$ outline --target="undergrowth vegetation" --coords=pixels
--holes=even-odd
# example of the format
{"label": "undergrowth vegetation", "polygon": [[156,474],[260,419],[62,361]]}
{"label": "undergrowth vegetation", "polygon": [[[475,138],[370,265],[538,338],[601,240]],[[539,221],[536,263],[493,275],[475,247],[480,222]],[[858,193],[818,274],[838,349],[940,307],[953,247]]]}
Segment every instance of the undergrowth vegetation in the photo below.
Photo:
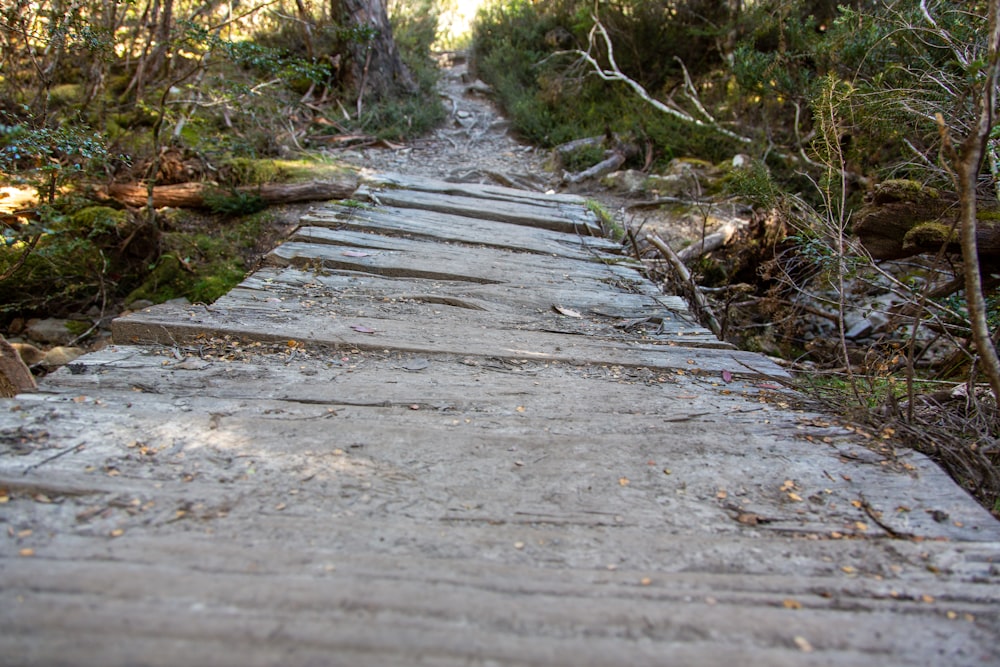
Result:
{"label": "undergrowth vegetation", "polygon": [[[519,132],[537,145],[553,146],[584,136],[614,133],[655,146],[654,160],[661,167],[672,158],[696,155],[709,159],[723,159],[732,155],[733,147],[696,127],[686,127],[648,108],[624,87],[609,86],[574,66],[571,51],[586,48],[589,31],[593,24],[591,2],[536,3],[512,2],[490,4],[480,13],[473,40],[473,59],[477,73],[495,88],[502,106]],[[722,58],[709,31],[694,29],[694,22],[707,27],[718,14],[710,2],[696,8],[693,3],[633,2],[602,7],[601,18],[619,43],[617,52],[621,68],[631,72],[650,91],[675,83],[681,67],[672,59],[677,53],[698,54],[687,66],[695,74],[709,77]],[[695,16],[705,9],[709,10],[703,21]]]}
{"label": "undergrowth vegetation", "polygon": [[[219,5],[173,0],[126,3],[98,0],[73,3],[13,1],[0,7],[0,185],[34,189],[38,199],[28,207],[0,209],[0,327],[12,318],[109,308],[138,297],[156,302],[176,297],[208,302],[226,291],[245,271],[244,237],[231,229],[234,217],[258,214],[265,205],[249,186],[300,179],[320,179],[337,168],[315,157],[326,147],[351,142],[401,141],[427,132],[443,120],[444,112],[434,89],[437,73],[430,49],[436,38],[438,7],[435,0],[392,4],[391,28],[357,3],[321,5],[288,1]],[[99,194],[109,181],[163,185],[191,182],[215,182],[204,198],[210,217],[130,209]],[[186,215],[196,218],[198,226],[175,220]]]}
{"label": "undergrowth vegetation", "polygon": [[631,143],[624,167],[661,174],[683,157],[714,163],[714,185],[697,182],[688,195],[694,204],[739,200],[753,205],[754,214],[734,243],[690,261],[699,285],[689,285],[713,299],[724,332],[739,345],[785,358],[818,400],[936,457],[989,508],[1000,511],[1000,426],[996,397],[1000,392],[1000,368],[994,343],[1000,336],[1000,235],[996,221],[1000,207],[1000,126],[997,122],[1000,70],[1000,41],[996,2],[891,0],[885,3],[764,0],[752,3],[644,0],[598,4],[576,0],[547,3],[501,0],[481,10],[475,36],[474,63],[478,75],[492,85],[518,131],[540,145],[557,146],[586,137],[606,137],[605,142],[574,153],[562,165],[572,172],[600,161],[611,141]]}

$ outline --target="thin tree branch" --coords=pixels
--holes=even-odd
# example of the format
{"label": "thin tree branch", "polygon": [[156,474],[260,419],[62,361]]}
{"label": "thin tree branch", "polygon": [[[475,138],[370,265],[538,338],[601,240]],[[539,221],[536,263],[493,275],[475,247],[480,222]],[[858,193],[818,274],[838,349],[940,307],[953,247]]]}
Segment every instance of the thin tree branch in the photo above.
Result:
{"label": "thin tree branch", "polygon": [[[701,119],[685,111],[665,103],[655,98],[638,82],[622,72],[615,59],[613,43],[604,26],[596,16],[592,16],[595,25],[590,30],[588,51],[576,50],[558,52],[552,55],[568,54],[577,56],[580,60],[587,63],[594,74],[606,81],[624,83],[630,88],[643,100],[659,111],[696,126],[707,128],[742,143],[752,143],[752,139],[736,133],[722,126],[707,110],[701,102],[696,89],[685,65],[680,59],[676,58],[680,64],[684,73],[685,83],[685,95],[706,120]],[[598,34],[603,42],[606,50],[609,68],[604,68],[590,52],[594,47]]]}
{"label": "thin tree branch", "polygon": [[0,281],[6,280],[16,273],[24,264],[30,254],[34,249],[42,236],[41,234],[36,234],[28,241],[19,258],[5,271],[0,276]]}

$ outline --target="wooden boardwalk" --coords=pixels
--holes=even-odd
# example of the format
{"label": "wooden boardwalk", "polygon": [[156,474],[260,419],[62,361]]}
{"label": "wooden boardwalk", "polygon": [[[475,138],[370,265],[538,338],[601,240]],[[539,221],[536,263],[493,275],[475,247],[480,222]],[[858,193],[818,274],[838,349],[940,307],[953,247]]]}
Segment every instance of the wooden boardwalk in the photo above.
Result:
{"label": "wooden boardwalk", "polygon": [[879,436],[837,427],[828,416],[797,410],[779,368],[762,356],[733,350],[693,322],[682,300],[658,293],[615,244],[596,236],[596,220],[579,198],[382,176],[361,187],[354,201],[318,207],[244,284],[211,306],[158,306],[115,321],[115,345],[46,377],[38,392],[4,402],[0,417],[0,513],[6,534],[0,549],[0,665],[770,665],[1000,665],[1000,530],[999,524],[922,455],[888,450]]}

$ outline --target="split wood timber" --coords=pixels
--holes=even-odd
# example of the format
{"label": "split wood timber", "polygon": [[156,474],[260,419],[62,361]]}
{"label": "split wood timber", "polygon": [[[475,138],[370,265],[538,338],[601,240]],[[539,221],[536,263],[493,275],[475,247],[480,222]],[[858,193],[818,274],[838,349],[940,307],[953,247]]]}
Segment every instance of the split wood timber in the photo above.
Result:
{"label": "split wood timber", "polygon": [[587,233],[597,224],[580,199],[384,176],[358,191],[368,204],[325,204],[303,218],[303,226],[235,290],[211,306],[157,306],[115,321],[115,344],[45,378],[37,391],[4,401],[0,419],[0,520],[7,525],[0,553],[0,663],[15,665],[631,665],[979,665],[1000,663],[1000,527],[925,456],[879,447],[879,435],[848,431],[822,415],[795,410],[781,370],[763,356],[733,350],[693,323],[682,300],[660,294],[611,243]]}

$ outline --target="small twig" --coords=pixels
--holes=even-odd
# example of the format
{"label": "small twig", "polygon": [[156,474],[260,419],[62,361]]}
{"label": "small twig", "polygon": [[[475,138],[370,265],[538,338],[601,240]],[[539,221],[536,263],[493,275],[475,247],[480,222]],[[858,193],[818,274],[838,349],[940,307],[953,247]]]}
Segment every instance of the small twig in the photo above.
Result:
{"label": "small twig", "polygon": [[672,249],[656,234],[648,234],[644,239],[657,248],[660,252],[670,263],[679,279],[687,288],[696,306],[702,313],[709,327],[715,336],[721,338],[721,326],[704,295],[698,289],[688,269]]}
{"label": "small twig", "polygon": [[26,475],[31,471],[40,467],[67,454],[81,451],[85,448],[85,444],[82,443],[71,448],[65,449],[36,463],[29,466],[22,472],[22,475]]}
{"label": "small twig", "polygon": [[916,534],[901,532],[896,530],[883,521],[881,517],[882,513],[874,509],[862,493],[860,496],[861,507],[869,518],[887,533],[891,537],[895,539],[916,539]]}
{"label": "small twig", "polygon": [[640,248],[636,237],[636,233],[630,226],[626,228],[627,237],[633,250],[633,254],[641,264],[643,261]]}

